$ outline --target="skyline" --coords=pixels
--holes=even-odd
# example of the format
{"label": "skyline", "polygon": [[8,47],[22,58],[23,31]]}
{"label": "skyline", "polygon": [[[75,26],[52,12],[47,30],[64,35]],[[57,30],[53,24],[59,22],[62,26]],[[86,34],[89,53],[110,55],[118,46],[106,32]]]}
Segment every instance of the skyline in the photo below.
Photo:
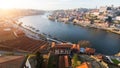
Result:
{"label": "skyline", "polygon": [[75,0],[77,1],[69,0],[43,0],[45,1],[41,0],[33,0],[35,1],[31,0],[0,0],[0,8],[5,9],[17,8],[26,9],[33,9],[48,10],[52,10],[61,9],[65,9],[80,8],[97,8],[95,7],[99,8],[101,6],[108,6],[112,5],[116,6],[120,6],[120,0],[104,0],[106,1],[100,0],[83,0],[85,1],[81,0]]}

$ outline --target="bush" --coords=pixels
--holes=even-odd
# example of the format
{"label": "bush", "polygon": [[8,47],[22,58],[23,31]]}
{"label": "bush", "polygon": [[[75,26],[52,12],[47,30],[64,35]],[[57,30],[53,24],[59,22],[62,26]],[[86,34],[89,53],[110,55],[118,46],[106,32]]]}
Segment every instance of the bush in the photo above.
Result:
{"label": "bush", "polygon": [[78,55],[76,54],[75,53],[72,59],[72,67],[75,68],[79,65],[81,64],[81,63],[78,58]]}
{"label": "bush", "polygon": [[88,41],[82,40],[84,41],[80,41],[77,43],[81,46],[79,47],[87,48],[85,47],[90,47],[91,45],[92,44]]}

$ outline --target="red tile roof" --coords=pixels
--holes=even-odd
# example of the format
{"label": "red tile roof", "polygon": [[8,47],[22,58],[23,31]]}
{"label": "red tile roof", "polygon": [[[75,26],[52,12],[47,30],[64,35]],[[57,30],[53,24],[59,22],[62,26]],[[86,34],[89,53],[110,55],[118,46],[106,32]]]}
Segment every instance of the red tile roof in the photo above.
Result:
{"label": "red tile roof", "polygon": [[90,64],[90,63],[85,62],[80,65],[75,68],[92,68]]}
{"label": "red tile roof", "polygon": [[0,68],[20,68],[21,65],[25,58],[24,56],[0,56]]}

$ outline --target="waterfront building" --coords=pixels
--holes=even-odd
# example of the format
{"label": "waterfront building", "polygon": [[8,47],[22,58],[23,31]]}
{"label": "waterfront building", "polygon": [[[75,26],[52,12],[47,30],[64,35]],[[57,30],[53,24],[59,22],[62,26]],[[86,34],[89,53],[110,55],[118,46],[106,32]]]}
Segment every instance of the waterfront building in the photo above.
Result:
{"label": "waterfront building", "polygon": [[85,48],[80,48],[80,53],[85,53]]}
{"label": "waterfront building", "polygon": [[107,6],[103,7],[101,7],[99,8],[99,12],[106,12],[107,10]]}
{"label": "waterfront building", "polygon": [[52,42],[51,51],[52,54],[59,55],[67,55],[65,54],[69,55],[73,49],[74,50],[79,51],[80,49],[79,45],[73,44],[61,43],[63,44],[57,44],[54,42]]}
{"label": "waterfront building", "polygon": [[66,55],[62,56],[59,56],[59,58],[58,62],[59,60],[58,64],[58,68],[69,68],[70,67],[69,60],[68,56]]}
{"label": "waterfront building", "polygon": [[100,14],[98,9],[94,9],[90,11],[90,13],[96,16],[100,16],[98,15]]}
{"label": "waterfront building", "polygon": [[94,54],[95,53],[95,49],[91,48],[85,48],[85,53],[88,54]]}
{"label": "waterfront building", "polygon": [[119,20],[120,22],[120,16],[116,16],[116,20]]}
{"label": "waterfront building", "polygon": [[96,16],[99,16],[99,12],[95,11],[97,12],[90,13]]}

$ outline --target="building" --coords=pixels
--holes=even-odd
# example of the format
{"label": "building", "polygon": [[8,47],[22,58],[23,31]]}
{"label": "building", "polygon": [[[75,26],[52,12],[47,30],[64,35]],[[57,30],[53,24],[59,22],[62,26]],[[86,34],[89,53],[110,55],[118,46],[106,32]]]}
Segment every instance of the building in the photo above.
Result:
{"label": "building", "polygon": [[94,54],[95,53],[95,49],[91,48],[86,48],[85,51],[86,54]]}
{"label": "building", "polygon": [[101,60],[103,59],[103,56],[99,54],[100,55],[96,55],[95,57]]}
{"label": "building", "polygon": [[92,68],[90,63],[86,62],[85,62],[80,65],[75,68]]}
{"label": "building", "polygon": [[25,57],[23,56],[0,56],[0,68],[20,68],[23,61],[24,61]]}
{"label": "building", "polygon": [[94,13],[90,13],[96,16],[99,16],[99,12],[92,12]]}
{"label": "building", "polygon": [[90,13],[96,16],[99,16],[99,10],[98,9],[94,9],[90,11]]}
{"label": "building", "polygon": [[59,60],[58,64],[58,68],[69,68],[70,64],[69,63],[69,59],[67,55],[63,55],[65,56],[59,56],[59,58],[58,62]]}
{"label": "building", "polygon": [[106,12],[107,11],[107,7],[100,7],[99,12]]}
{"label": "building", "polygon": [[119,20],[120,22],[120,16],[118,16],[117,15],[116,20]]}
{"label": "building", "polygon": [[80,53],[85,53],[85,48],[80,48]]}
{"label": "building", "polygon": [[63,44],[57,44],[54,42],[52,42],[51,53],[54,54],[58,55],[59,54],[63,55],[70,54],[73,49],[75,50],[75,49],[79,51],[80,50],[80,46],[75,44],[61,43]]}
{"label": "building", "polygon": [[26,34],[22,31],[24,30],[18,29],[14,29],[14,35],[15,33],[16,37],[23,36]]}
{"label": "building", "polygon": [[3,41],[16,39],[16,37],[11,29],[5,28],[3,29],[2,27],[0,30],[0,42]]}

